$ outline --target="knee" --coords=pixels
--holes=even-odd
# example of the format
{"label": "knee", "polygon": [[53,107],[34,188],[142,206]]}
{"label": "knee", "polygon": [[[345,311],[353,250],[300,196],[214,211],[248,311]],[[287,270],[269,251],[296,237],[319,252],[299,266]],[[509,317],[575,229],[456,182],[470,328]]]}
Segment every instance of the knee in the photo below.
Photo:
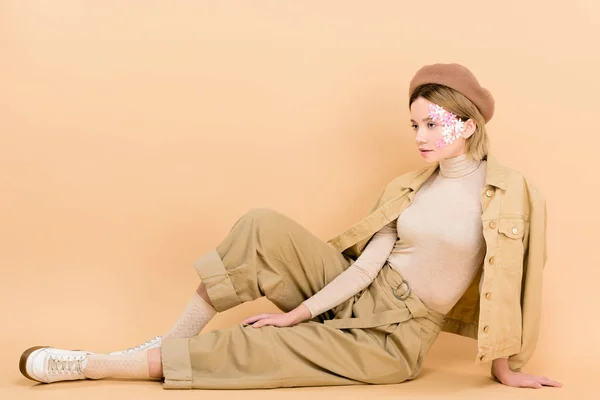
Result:
{"label": "knee", "polygon": [[243,215],[242,219],[250,221],[255,224],[263,225],[268,223],[269,224],[273,223],[273,221],[278,221],[282,218],[281,214],[274,210],[269,208],[251,208]]}
{"label": "knee", "polygon": [[255,219],[259,219],[276,213],[273,209],[267,208],[250,208],[244,215],[244,217]]}
{"label": "knee", "polygon": [[289,228],[287,221],[288,220],[286,216],[270,208],[252,208],[243,215],[241,219],[246,226],[250,227],[255,233],[259,233],[261,236],[278,237],[281,233],[281,231]]}

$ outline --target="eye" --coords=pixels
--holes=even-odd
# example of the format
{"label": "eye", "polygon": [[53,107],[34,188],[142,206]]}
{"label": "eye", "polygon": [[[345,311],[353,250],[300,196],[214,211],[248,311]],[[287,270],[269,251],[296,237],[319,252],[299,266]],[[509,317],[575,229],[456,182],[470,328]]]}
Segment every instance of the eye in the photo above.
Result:
{"label": "eye", "polygon": [[416,124],[411,124],[411,128],[414,130],[418,130],[416,129],[418,128]]}
{"label": "eye", "polygon": [[428,122],[428,128],[432,129],[436,126],[435,123],[431,122]]}

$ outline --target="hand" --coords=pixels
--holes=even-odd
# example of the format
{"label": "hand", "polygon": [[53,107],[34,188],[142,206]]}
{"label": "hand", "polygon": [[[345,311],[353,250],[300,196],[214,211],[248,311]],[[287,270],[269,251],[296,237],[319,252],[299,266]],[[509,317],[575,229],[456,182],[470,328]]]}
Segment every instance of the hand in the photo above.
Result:
{"label": "hand", "polygon": [[311,314],[307,307],[303,304],[300,304],[297,308],[287,313],[265,314],[260,314],[246,319],[241,323],[246,324],[252,324],[252,327],[259,328],[266,325],[270,325],[282,327],[287,327],[295,325],[311,318]]}
{"label": "hand", "polygon": [[508,386],[526,388],[541,388],[544,386],[560,387],[563,385],[558,382],[548,378],[544,376],[538,376],[524,373],[516,372],[510,371],[512,372],[505,373],[500,376],[497,376],[497,379],[503,384]]}
{"label": "hand", "polygon": [[492,361],[492,375],[504,385],[515,387],[536,388],[542,388],[542,386],[562,387],[562,384],[543,376],[538,376],[512,371],[509,367],[508,360],[505,358],[499,358]]}

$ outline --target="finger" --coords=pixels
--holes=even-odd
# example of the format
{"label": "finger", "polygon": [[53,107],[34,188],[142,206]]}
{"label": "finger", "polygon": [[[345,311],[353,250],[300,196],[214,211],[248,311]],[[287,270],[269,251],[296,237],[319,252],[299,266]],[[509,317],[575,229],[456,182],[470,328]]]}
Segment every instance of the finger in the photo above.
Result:
{"label": "finger", "polygon": [[549,378],[545,376],[537,376],[533,375],[530,377],[543,385],[552,386],[557,386],[561,385],[560,383]]}
{"label": "finger", "polygon": [[559,382],[546,377],[539,377],[538,382],[546,386],[561,387],[562,385],[563,384]]}
{"label": "finger", "polygon": [[251,324],[266,317],[266,315],[264,314],[260,314],[248,318],[243,321],[244,324]]}
{"label": "finger", "polygon": [[252,327],[257,328],[259,328],[266,325],[270,325],[271,324],[271,320],[267,318],[265,319],[263,319],[253,324]]}
{"label": "finger", "polygon": [[533,388],[537,389],[542,388],[542,384],[537,381],[537,380],[532,379],[528,379],[523,381],[521,387],[526,387]]}

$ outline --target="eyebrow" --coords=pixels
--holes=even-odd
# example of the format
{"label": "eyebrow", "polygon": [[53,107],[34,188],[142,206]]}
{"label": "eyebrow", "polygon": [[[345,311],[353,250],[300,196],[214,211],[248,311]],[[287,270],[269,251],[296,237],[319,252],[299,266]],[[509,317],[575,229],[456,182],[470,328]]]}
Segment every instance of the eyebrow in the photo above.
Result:
{"label": "eyebrow", "polygon": [[[427,117],[422,120],[424,122],[432,119],[430,118],[432,117]],[[414,123],[415,121],[411,119],[411,120],[409,121]]]}

